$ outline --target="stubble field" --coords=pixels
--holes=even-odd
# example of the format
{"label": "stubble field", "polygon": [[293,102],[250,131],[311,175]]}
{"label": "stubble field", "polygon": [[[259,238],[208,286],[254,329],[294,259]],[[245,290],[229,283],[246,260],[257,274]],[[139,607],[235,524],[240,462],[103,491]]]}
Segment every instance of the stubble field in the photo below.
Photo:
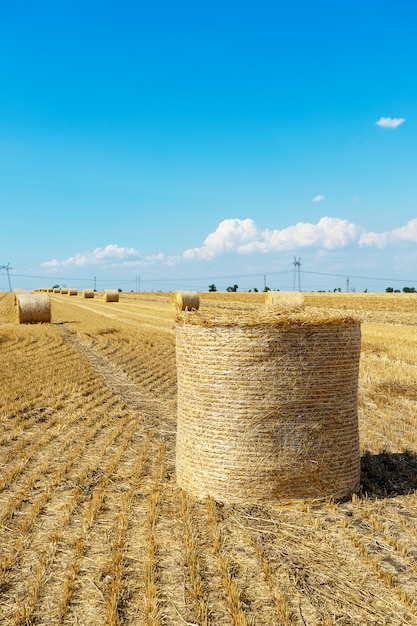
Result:
{"label": "stubble field", "polygon": [[[293,504],[223,505],[208,499],[199,503],[177,488],[174,471],[177,385],[175,357],[175,328],[170,293],[121,294],[119,303],[105,303],[98,294],[92,300],[52,293],[52,324],[17,324],[12,294],[2,293],[0,303],[0,625],[197,625],[236,626],[417,624],[417,296],[413,294],[305,294],[305,304],[361,313],[363,319],[359,391],[359,426],[362,471],[361,492],[342,502],[298,502]],[[263,306],[264,294],[200,294],[200,309],[249,309]]]}

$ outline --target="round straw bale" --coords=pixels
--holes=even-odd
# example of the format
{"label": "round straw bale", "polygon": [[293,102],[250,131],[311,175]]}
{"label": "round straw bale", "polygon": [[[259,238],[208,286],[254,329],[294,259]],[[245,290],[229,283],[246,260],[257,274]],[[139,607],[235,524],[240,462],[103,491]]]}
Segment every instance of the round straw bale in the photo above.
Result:
{"label": "round straw bale", "polygon": [[108,291],[104,291],[103,296],[104,301],[107,302],[118,302],[119,300],[119,292],[116,290],[106,290]]}
{"label": "round straw bale", "polygon": [[235,312],[231,318],[198,313],[194,316],[178,315],[176,326],[176,352],[178,379],[178,410],[176,452],[176,475],[179,486],[197,498],[211,496],[219,501],[240,503],[343,497],[357,490],[360,482],[360,466],[357,395],[361,333],[359,320],[334,315],[330,317],[322,313],[310,318],[306,314],[282,316]]}
{"label": "round straw bale", "polygon": [[68,295],[71,296],[77,296],[78,294],[78,290],[75,288],[69,288],[68,291]]}
{"label": "round straw bale", "polygon": [[57,288],[53,288],[53,292],[56,293],[60,293],[60,291],[61,291],[59,287],[55,287]]}
{"label": "round straw bale", "polygon": [[198,292],[194,291],[178,291],[173,294],[172,300],[172,304],[175,311],[184,311],[199,310],[199,297]]}
{"label": "round straw bale", "polygon": [[282,312],[289,311],[297,311],[304,308],[304,295],[299,292],[268,291],[265,300],[265,308],[270,311]]}
{"label": "round straw bale", "polygon": [[60,293],[63,294],[68,294],[68,288],[61,288]]}
{"label": "round straw bale", "polygon": [[83,297],[86,298],[94,298],[94,290],[92,289],[84,289],[82,293]]}
{"label": "round straw bale", "polygon": [[26,323],[47,322],[51,322],[51,303],[49,293],[32,293],[28,294],[19,294],[17,298],[17,319],[18,323]]}

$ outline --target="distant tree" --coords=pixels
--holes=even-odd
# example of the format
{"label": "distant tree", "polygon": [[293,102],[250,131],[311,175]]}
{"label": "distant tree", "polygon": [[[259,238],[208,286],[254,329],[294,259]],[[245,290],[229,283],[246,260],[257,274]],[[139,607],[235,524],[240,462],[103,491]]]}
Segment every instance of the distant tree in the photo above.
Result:
{"label": "distant tree", "polygon": [[209,292],[216,292],[217,290],[217,289],[215,284],[211,284],[210,286],[209,284],[208,290],[209,288]]}
{"label": "distant tree", "polygon": [[227,287],[226,291],[229,292],[237,292],[238,288],[238,286],[236,283],[233,287],[231,286]]}
{"label": "distant tree", "polygon": [[52,288],[54,289],[59,288],[59,284],[55,284],[55,286],[54,284]]}
{"label": "distant tree", "polygon": [[258,291],[258,287],[257,289],[256,287],[252,290],[257,293]]}
{"label": "distant tree", "polygon": [[337,292],[341,292],[341,288],[339,287],[337,288],[336,288],[332,291]]}
{"label": "distant tree", "polygon": [[404,293],[415,293],[416,291],[414,287],[404,287],[403,290]]}
{"label": "distant tree", "polygon": [[263,290],[263,292],[267,292],[271,290],[268,286],[265,286]]}
{"label": "distant tree", "polygon": [[118,288],[118,292],[121,293],[122,291],[122,289],[120,288]]}
{"label": "distant tree", "polygon": [[385,293],[393,293],[394,291],[393,287],[387,287],[385,291],[387,292]]}

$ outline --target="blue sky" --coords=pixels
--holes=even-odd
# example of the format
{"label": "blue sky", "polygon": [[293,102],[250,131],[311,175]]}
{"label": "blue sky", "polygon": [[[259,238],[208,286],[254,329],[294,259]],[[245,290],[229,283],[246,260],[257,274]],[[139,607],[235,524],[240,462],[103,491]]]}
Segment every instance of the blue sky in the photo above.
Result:
{"label": "blue sky", "polygon": [[[413,0],[379,1],[333,0],[170,2],[59,0],[1,2],[0,33],[0,266],[10,263],[12,287],[33,288],[56,284],[80,287],[118,287],[125,290],[207,289],[213,282],[220,291],[238,283],[239,291],[265,287],[285,290],[294,288],[294,259],[299,262],[301,290],[344,289],[383,291],[388,287],[417,286],[417,47],[416,40],[417,6]],[[0,271],[0,290],[9,288],[5,270]]]}

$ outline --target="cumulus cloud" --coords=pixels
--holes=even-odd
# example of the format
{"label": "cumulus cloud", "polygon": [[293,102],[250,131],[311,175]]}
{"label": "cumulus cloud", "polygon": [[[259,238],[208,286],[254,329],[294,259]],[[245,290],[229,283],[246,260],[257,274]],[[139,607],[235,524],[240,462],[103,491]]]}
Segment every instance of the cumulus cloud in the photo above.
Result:
{"label": "cumulus cloud", "polygon": [[215,231],[207,236],[202,247],[189,249],[182,254],[185,259],[198,258],[208,260],[225,253],[232,251],[239,251],[242,245],[257,239],[259,235],[258,230],[253,220],[248,218],[243,220],[239,219],[227,219],[221,222]]}
{"label": "cumulus cloud", "polygon": [[396,228],[392,232],[393,239],[399,241],[406,241],[410,242],[417,243],[417,220],[416,218],[409,221],[405,226]]}
{"label": "cumulus cloud", "polygon": [[371,231],[365,232],[360,236],[358,243],[361,248],[367,246],[371,247],[384,248],[387,244],[389,240],[389,232],[378,233],[376,232]]}
{"label": "cumulus cloud", "polygon": [[130,258],[139,256],[138,251],[133,248],[121,247],[116,244],[109,244],[104,247],[98,247],[91,251],[79,253],[64,260],[59,260],[55,259],[42,263],[42,267],[48,268],[71,267],[82,267],[92,265],[106,265],[123,261]]}
{"label": "cumulus cloud", "polygon": [[412,243],[417,243],[417,219],[412,219],[404,226],[395,228],[391,231],[385,231],[380,233],[372,231],[366,232],[361,235],[359,239],[359,246],[374,246],[380,248],[384,248],[390,244],[411,242]]}
{"label": "cumulus cloud", "polygon": [[301,222],[281,230],[277,229],[260,231],[252,219],[241,220],[237,219],[231,219],[221,222],[217,229],[206,238],[203,247],[186,250],[183,256],[187,259],[198,258],[207,260],[232,251],[238,254],[248,254],[256,252],[266,253],[289,250],[294,250],[305,247],[314,246],[321,247],[329,250],[345,246],[358,239],[362,231],[360,227],[348,221],[337,218],[323,217],[315,224]]}
{"label": "cumulus cloud", "polygon": [[325,196],[321,194],[319,194],[312,198],[313,203],[314,202],[319,202],[323,200],[324,200]]}
{"label": "cumulus cloud", "polygon": [[406,121],[405,118],[397,118],[385,117],[381,117],[375,124],[383,128],[395,129]]}
{"label": "cumulus cloud", "polygon": [[220,222],[216,229],[206,237],[201,247],[190,248],[175,256],[167,256],[162,253],[141,257],[136,249],[112,244],[89,251],[75,254],[64,260],[55,259],[42,263],[42,267],[52,271],[61,268],[82,268],[90,266],[129,268],[177,267],[184,261],[200,260],[204,262],[217,261],[222,262],[222,257],[237,258],[254,254],[273,254],[283,252],[299,253],[303,249],[314,249],[317,255],[337,254],[342,250],[349,251],[363,249],[404,248],[412,244],[417,244],[417,218],[411,220],[406,224],[384,232],[368,230],[346,219],[324,216],[316,223],[300,222],[281,229],[259,229],[254,220],[250,218],[242,219],[227,219]]}

